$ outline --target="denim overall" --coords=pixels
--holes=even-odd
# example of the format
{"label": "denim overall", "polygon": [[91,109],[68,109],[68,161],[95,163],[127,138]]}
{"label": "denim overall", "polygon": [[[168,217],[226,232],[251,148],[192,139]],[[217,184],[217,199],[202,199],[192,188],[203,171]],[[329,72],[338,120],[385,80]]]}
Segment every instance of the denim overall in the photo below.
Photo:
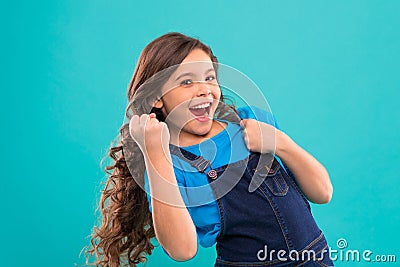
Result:
{"label": "denim overall", "polygon": [[[311,213],[310,206],[304,195],[296,183],[293,175],[287,167],[282,168],[274,156],[271,167],[261,164],[261,158],[259,153],[252,153],[246,158],[240,161],[212,169],[210,161],[181,148],[170,145],[171,153],[189,163],[199,171],[207,175],[208,181],[217,200],[221,224],[221,229],[216,243],[217,257],[214,267],[275,266],[334,266],[329,257],[328,246],[322,231],[317,226]],[[231,177],[237,177],[242,176],[228,193],[221,192],[214,182],[218,179],[224,179],[225,183],[229,183]],[[254,192],[249,192],[249,185],[253,177],[262,179],[261,185]]]}

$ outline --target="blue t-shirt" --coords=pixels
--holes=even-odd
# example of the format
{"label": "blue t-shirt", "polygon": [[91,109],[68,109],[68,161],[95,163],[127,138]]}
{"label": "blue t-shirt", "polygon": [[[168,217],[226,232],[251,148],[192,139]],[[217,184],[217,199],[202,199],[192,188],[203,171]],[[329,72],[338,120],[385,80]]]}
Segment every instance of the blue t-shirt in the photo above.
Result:
{"label": "blue t-shirt", "polygon": [[[199,244],[204,247],[209,247],[215,244],[221,225],[218,206],[205,173],[200,173],[188,163],[184,161],[177,156],[172,154],[172,160],[177,183],[180,188],[180,192],[195,225]],[[206,159],[210,160],[212,168],[216,168],[245,159],[250,153],[245,144],[242,133],[242,129],[239,125],[225,121],[227,124],[225,129],[213,137],[195,145],[183,147],[186,150],[194,154],[203,156]],[[256,107],[250,106],[238,108],[238,114],[241,119],[254,119],[272,125],[276,128],[279,129],[273,114]],[[151,200],[149,187],[147,179],[147,173],[145,173],[145,188],[149,202],[151,212]]]}

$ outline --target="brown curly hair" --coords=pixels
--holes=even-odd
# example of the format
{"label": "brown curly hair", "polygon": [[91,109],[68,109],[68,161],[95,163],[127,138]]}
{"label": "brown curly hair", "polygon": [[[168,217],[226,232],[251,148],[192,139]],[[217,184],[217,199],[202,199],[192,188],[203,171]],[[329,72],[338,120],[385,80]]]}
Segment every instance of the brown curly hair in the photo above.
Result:
{"label": "brown curly hair", "polygon": [[[147,261],[146,256],[151,254],[154,247],[150,240],[155,237],[155,233],[146,193],[139,184],[144,184],[144,177],[145,165],[143,155],[140,149],[129,135],[128,124],[124,124],[120,130],[116,146],[111,145],[108,154],[114,163],[104,168],[108,176],[104,190],[102,190],[99,208],[101,212],[101,226],[94,226],[89,247],[85,250],[86,264],[105,267],[132,266]],[[129,85],[127,94],[129,103],[127,107],[125,116],[129,119],[136,114],[140,115],[145,113],[154,112],[160,122],[165,120],[161,111],[153,107],[154,100],[160,95],[161,90],[155,90],[154,84],[164,82],[166,77],[156,77],[159,72],[168,68],[179,65],[190,52],[195,49],[201,49],[209,55],[215,65],[219,63],[209,47],[197,39],[176,32],[172,32],[159,37],[147,45],[142,52],[137,63],[134,73]],[[216,117],[227,119],[231,121],[236,120],[229,110],[236,111],[233,105],[221,105],[224,99],[221,93],[221,101],[217,108]],[[153,90],[145,90],[147,84],[152,84]],[[95,256],[95,261],[89,264],[89,258]]]}

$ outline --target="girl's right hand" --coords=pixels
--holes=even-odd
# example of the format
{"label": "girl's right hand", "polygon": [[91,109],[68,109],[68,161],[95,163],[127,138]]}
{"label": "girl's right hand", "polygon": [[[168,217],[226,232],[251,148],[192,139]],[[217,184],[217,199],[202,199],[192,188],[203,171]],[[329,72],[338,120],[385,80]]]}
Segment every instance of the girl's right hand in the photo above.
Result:
{"label": "girl's right hand", "polygon": [[152,114],[143,114],[139,117],[138,115],[134,115],[131,119],[129,123],[129,130],[130,134],[133,139],[138,145],[142,151],[144,155],[148,155],[150,151],[153,152],[162,153],[163,149],[169,148],[170,135],[166,123],[158,121],[155,114],[151,113]]}

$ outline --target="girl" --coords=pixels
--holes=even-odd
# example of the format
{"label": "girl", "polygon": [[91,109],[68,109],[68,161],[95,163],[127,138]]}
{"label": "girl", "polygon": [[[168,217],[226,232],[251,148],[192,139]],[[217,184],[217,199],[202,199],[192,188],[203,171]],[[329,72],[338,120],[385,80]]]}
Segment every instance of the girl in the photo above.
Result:
{"label": "girl", "polygon": [[[103,219],[99,228],[95,227],[88,256],[95,254],[97,261],[93,264],[103,266],[118,266],[125,261],[130,267],[144,261],[154,248],[150,241],[154,236],[169,256],[178,261],[185,261],[195,257],[198,243],[206,248],[216,243],[217,255],[215,266],[332,266],[325,238],[313,219],[308,201],[316,203],[328,203],[332,195],[332,186],[325,168],[314,158],[281,131],[270,113],[254,107],[245,107],[237,109],[232,105],[226,105],[217,78],[217,60],[209,47],[198,40],[178,33],[169,33],[152,41],[141,54],[128,89],[128,104],[126,116],[130,121],[121,127],[119,144],[110,149],[109,156],[115,161],[113,165],[106,167],[109,177],[99,203]],[[191,190],[201,187],[203,191]],[[141,189],[144,183],[147,190]]]}

